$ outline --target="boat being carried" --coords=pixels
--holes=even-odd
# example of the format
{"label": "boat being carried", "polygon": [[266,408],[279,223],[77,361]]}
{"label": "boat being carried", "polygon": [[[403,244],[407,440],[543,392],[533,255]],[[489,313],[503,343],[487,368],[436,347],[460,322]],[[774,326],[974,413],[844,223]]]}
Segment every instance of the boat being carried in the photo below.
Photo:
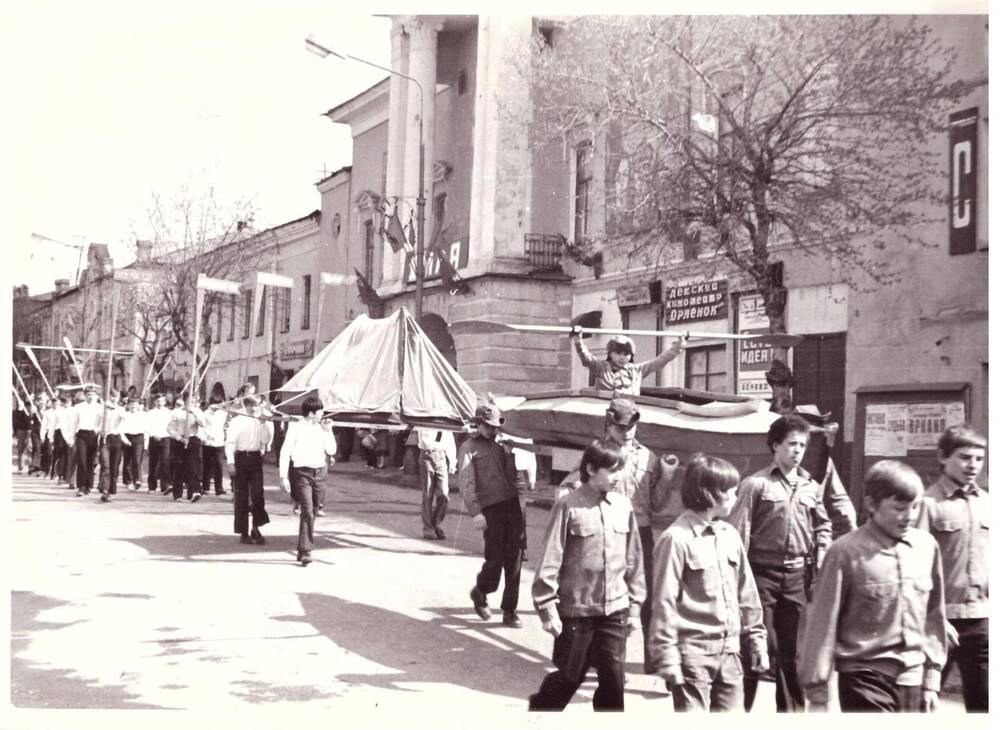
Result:
{"label": "boat being carried", "polygon": [[[772,455],[766,444],[766,432],[778,415],[768,410],[768,403],[762,400],[681,388],[648,388],[643,395],[629,397],[637,404],[640,414],[638,440],[657,454],[676,456],[681,463],[686,463],[691,453],[702,451],[730,461],[743,474],[762,468],[771,461]],[[539,453],[557,453],[561,450],[580,451],[594,439],[602,437],[605,425],[605,413],[612,396],[608,390],[585,389],[550,391],[528,395],[517,405],[506,410],[504,431],[518,437],[532,439]]]}

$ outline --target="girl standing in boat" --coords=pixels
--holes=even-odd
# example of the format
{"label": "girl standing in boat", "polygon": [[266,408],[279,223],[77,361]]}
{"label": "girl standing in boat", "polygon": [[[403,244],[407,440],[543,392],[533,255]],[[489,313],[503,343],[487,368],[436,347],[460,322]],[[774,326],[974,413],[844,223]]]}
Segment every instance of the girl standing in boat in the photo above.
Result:
{"label": "girl standing in boat", "polygon": [[595,378],[594,386],[599,389],[609,390],[619,395],[639,395],[642,380],[650,373],[661,369],[681,352],[686,336],[675,341],[672,346],[652,359],[639,363],[634,363],[635,347],[633,342],[629,337],[622,335],[612,336],[607,345],[607,359],[602,361],[593,356],[582,340],[582,328],[574,327],[570,335],[582,363]]}

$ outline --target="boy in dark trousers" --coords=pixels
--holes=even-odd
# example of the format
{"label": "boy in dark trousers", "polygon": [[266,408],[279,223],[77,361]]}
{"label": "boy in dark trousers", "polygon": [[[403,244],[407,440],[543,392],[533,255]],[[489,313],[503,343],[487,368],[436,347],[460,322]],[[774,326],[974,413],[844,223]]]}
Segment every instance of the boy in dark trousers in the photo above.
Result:
{"label": "boy in dark trousers", "polygon": [[549,674],[529,701],[530,710],[562,710],[577,691],[591,665],[596,669],[599,684],[592,701],[594,710],[624,710],[624,660],[627,635],[641,627],[639,613],[646,594],[641,547],[636,519],[629,498],[614,491],[613,472],[621,466],[621,451],[615,443],[594,441],[584,452],[580,467],[581,486],[563,496],[553,506],[542,550],[542,558],[532,586],[533,601],[542,621],[543,629],[554,636],[553,662],[558,670]]}
{"label": "boy in dark trousers", "polygon": [[721,459],[697,453],[689,459],[681,489],[685,512],[660,536],[655,548],[652,597],[653,612],[649,646],[656,673],[663,676],[672,692],[675,711],[728,711],[742,708],[743,686],[741,645],[746,646],[750,671],[761,673],[768,668],[767,640],[760,601],[741,539],[733,527],[720,519],[728,515],[735,501],[739,475],[734,466]]}
{"label": "boy in dark trousers", "polygon": [[838,673],[838,693],[842,712],[896,712],[933,711],[937,705],[941,671],[946,655],[946,628],[941,553],[933,537],[923,530],[913,528],[922,504],[923,484],[914,470],[900,461],[882,460],[871,467],[864,477],[864,506],[870,517],[865,524],[832,543],[821,568],[808,615],[800,668],[800,681],[810,700],[810,709],[826,709],[826,685],[834,668]]}
{"label": "boy in dark trousers", "polygon": [[945,606],[953,647],[949,653],[945,674],[953,663],[957,663],[961,675],[965,707],[968,712],[988,712],[989,701],[988,640],[989,632],[988,495],[976,481],[983,467],[987,440],[967,425],[948,427],[938,441],[938,456],[942,470],[940,478],[926,490],[917,527],[930,531],[941,550],[945,587]]}
{"label": "boy in dark trousers", "polygon": [[484,543],[485,560],[470,594],[474,609],[481,619],[488,620],[491,616],[486,595],[498,589],[502,573],[505,582],[501,605],[504,626],[521,629],[522,623],[517,614],[525,525],[517,487],[516,465],[511,451],[495,440],[504,420],[497,405],[491,403],[478,406],[475,415],[476,433],[464,441],[458,455],[458,484],[465,503],[476,524],[485,522]]}

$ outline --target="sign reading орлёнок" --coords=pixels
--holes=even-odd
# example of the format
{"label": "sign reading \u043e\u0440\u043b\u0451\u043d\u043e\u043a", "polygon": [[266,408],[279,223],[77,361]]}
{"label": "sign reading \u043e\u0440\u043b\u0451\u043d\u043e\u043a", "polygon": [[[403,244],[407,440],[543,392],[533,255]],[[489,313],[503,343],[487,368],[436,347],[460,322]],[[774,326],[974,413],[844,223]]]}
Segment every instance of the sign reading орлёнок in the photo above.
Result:
{"label": "sign reading \u043e\u0440\u043b\u0451\u043d\u043e\u043a", "polygon": [[663,304],[664,322],[667,326],[696,321],[723,318],[728,317],[728,281],[723,279],[700,283],[667,287]]}

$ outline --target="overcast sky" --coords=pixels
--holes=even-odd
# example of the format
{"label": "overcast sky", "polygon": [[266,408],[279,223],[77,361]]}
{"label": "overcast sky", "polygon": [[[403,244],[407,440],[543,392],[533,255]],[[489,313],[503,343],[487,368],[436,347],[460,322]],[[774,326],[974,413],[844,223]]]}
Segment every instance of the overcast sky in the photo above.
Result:
{"label": "overcast sky", "polygon": [[186,186],[197,190],[212,184],[223,199],[254,198],[258,227],[265,227],[300,217],[320,206],[314,185],[325,169],[334,170],[351,162],[349,130],[319,115],[383,78],[384,73],[352,62],[318,58],[305,50],[303,40],[310,32],[330,47],[389,65],[389,19],[362,15],[338,15],[340,4],[329,0],[301,0],[285,3],[256,0],[155,3],[93,2],[75,3],[34,0],[14,11],[14,48],[7,47],[18,68],[13,76],[16,173],[14,242],[13,284],[27,283],[32,294],[52,290],[54,279],[76,276],[77,251],[31,238],[32,231],[70,243],[108,243],[117,266],[132,260],[132,230],[142,226],[152,190],[171,198]]}

